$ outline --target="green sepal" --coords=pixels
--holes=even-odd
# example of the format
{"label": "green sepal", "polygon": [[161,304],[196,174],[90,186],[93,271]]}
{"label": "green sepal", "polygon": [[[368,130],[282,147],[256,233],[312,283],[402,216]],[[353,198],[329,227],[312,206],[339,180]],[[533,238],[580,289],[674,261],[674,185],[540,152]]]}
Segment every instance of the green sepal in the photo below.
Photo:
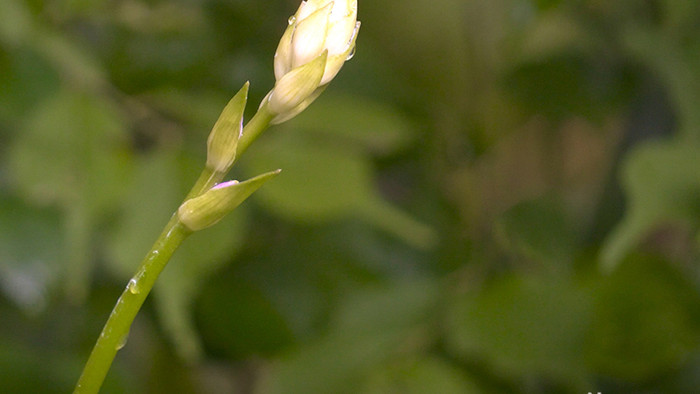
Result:
{"label": "green sepal", "polygon": [[232,211],[267,181],[279,174],[281,170],[278,169],[258,176],[243,182],[233,181],[224,182],[213,187],[203,194],[197,197],[185,201],[178,209],[178,218],[190,231],[198,231],[211,226],[215,224],[219,221],[227,214]]}
{"label": "green sepal", "polygon": [[270,110],[277,115],[282,115],[293,110],[307,99],[320,85],[323,76],[328,55],[328,51],[324,50],[318,57],[311,61],[290,71],[277,81],[274,88],[267,97]]}

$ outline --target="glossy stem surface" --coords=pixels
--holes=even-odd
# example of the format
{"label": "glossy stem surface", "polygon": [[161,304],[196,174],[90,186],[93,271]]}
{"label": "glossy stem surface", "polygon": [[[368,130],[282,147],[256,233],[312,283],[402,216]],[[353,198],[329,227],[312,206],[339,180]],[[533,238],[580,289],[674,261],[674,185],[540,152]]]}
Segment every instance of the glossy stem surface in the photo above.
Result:
{"label": "glossy stem surface", "polygon": [[152,288],[157,278],[177,248],[190,233],[179,221],[174,214],[160,236],[142,262],[137,272],[128,283],[111,313],[93,349],[74,391],[75,394],[90,394],[98,392],[117,352],[125,345],[132,322]]}

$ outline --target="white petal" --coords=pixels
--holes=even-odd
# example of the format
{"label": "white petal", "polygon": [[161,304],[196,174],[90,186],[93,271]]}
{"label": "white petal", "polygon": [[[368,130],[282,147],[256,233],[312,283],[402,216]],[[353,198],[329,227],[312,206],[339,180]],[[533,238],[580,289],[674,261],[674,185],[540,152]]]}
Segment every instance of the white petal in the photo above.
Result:
{"label": "white petal", "polygon": [[320,9],[327,5],[331,1],[325,0],[309,0],[307,1],[303,1],[297,14],[297,20],[302,20],[304,19],[319,9]]}
{"label": "white petal", "polygon": [[274,58],[274,71],[276,79],[278,80],[285,74],[291,70],[292,66],[292,36],[295,29],[295,25],[289,25],[285,31],[278,45]]}
{"label": "white petal", "polygon": [[355,18],[351,17],[347,17],[331,23],[329,27],[325,45],[328,50],[330,55],[335,55],[344,52],[347,48],[354,34],[356,22]]}
{"label": "white petal", "polygon": [[292,60],[292,67],[294,68],[307,63],[317,57],[323,50],[325,46],[329,16],[331,9],[330,4],[325,7],[318,10],[301,21],[297,21],[297,25],[292,38],[292,49],[293,53]]}
{"label": "white petal", "polygon": [[343,52],[328,57],[323,77],[321,82],[321,86],[327,84],[335,77],[346,61],[351,55],[355,49],[355,43],[360,26],[360,22],[358,21],[355,26],[351,40],[346,46]]}

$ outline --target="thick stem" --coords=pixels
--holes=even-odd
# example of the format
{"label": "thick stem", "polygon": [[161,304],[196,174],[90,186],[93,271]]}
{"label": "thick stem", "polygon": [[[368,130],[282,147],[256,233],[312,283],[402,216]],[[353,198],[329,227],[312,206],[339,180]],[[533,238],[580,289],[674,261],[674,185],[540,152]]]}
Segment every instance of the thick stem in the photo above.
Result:
{"label": "thick stem", "polygon": [[138,270],[118,300],[95,345],[75,389],[74,394],[90,394],[98,392],[116,354],[119,349],[124,346],[131,324],[147,296],[150,292],[157,278],[179,245],[191,233],[179,221],[175,214],[142,262]]}

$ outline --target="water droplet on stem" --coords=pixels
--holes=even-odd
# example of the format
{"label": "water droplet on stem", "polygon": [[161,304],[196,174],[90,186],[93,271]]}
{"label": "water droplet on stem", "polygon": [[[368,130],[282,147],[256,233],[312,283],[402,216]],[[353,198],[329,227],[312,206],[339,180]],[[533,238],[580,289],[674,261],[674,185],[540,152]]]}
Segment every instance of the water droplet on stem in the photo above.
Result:
{"label": "water droplet on stem", "polygon": [[296,21],[296,16],[293,15],[288,18],[288,24],[291,25],[295,23]]}
{"label": "water droplet on stem", "polygon": [[118,342],[116,346],[116,350],[119,350],[123,348],[126,344],[128,340],[129,334],[128,330],[127,332]]}
{"label": "water droplet on stem", "polygon": [[128,289],[130,293],[135,295],[136,294],[140,293],[140,290],[139,285],[136,279],[132,278],[129,282],[127,286]]}

